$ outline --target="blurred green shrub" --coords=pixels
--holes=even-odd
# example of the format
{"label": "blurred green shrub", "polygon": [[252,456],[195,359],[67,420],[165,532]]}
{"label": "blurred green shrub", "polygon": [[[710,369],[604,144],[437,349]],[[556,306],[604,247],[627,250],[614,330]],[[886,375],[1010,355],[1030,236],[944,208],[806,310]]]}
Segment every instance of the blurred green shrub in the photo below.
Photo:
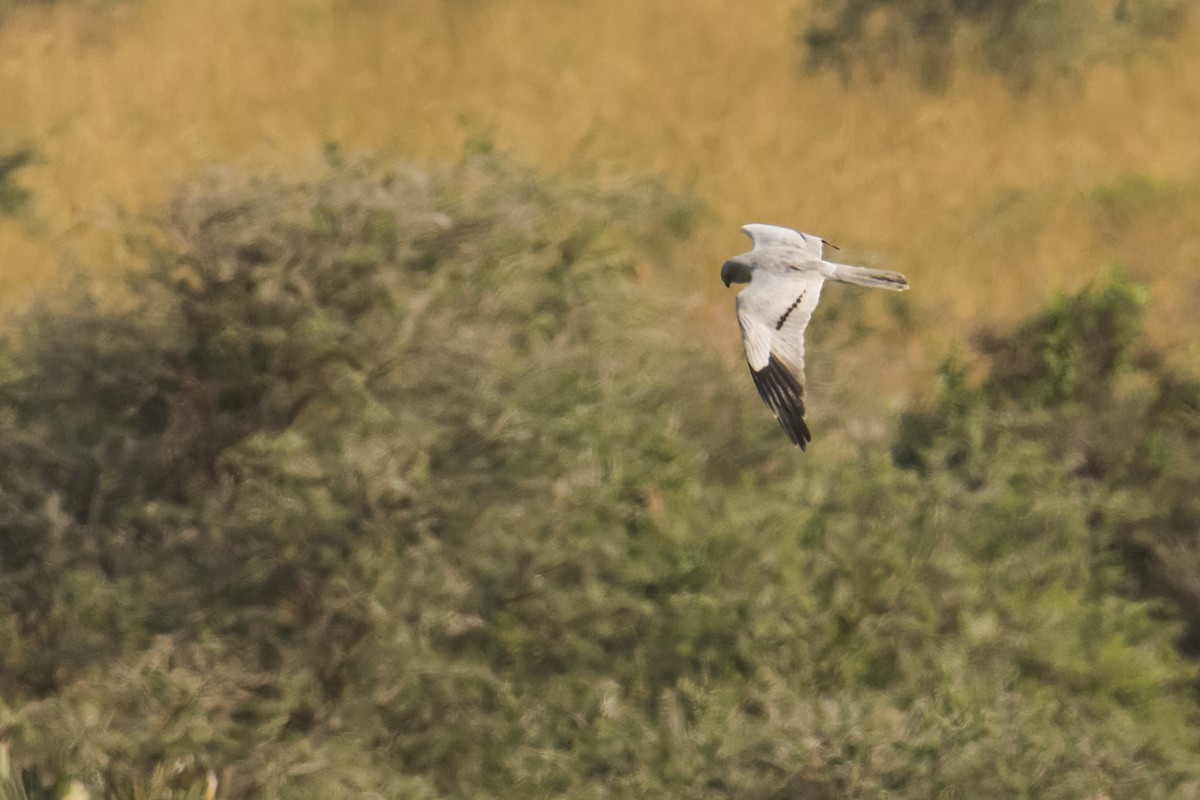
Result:
{"label": "blurred green shrub", "polygon": [[1117,4],[1061,0],[821,0],[801,22],[802,30],[797,39],[805,51],[809,69],[835,69],[846,81],[865,71],[868,75],[899,69],[913,69],[926,88],[944,88],[958,62],[973,64],[1009,76],[1018,86],[1027,86],[1041,75],[1070,73],[1088,61],[1137,50],[1147,38],[1167,36],[1176,31],[1190,6],[1179,0],[1121,0]]}
{"label": "blurred green shrub", "polygon": [[1169,600],[1172,614],[1186,621],[1181,645],[1191,656],[1200,653],[1200,509],[1194,488],[1200,462],[1200,383],[1173,370],[1163,355],[1147,347],[1140,338],[1144,291],[1113,268],[1077,294],[1056,299],[1046,310],[1010,332],[980,334],[975,344],[987,361],[986,375],[974,385],[952,361],[944,368],[945,388],[934,406],[907,414],[901,422],[894,452],[898,464],[924,472],[946,469],[965,476],[979,471],[1009,447],[1039,446],[1051,460],[1067,468],[1090,509],[1088,526],[1121,565],[1139,596]]}
{"label": "blurred green shrub", "polygon": [[[1118,527],[1096,520],[1116,507],[1083,480],[1067,438],[1042,440],[1029,425],[1054,423],[1047,408],[1083,403],[1128,365],[1137,291],[1123,282],[1057,305],[1016,333],[1009,383],[977,386],[952,369],[939,413],[909,417],[896,444],[899,466],[884,449],[806,459],[785,448],[746,381],[686,335],[680,312],[632,280],[635,259],[670,258],[661,230],[686,231],[693,206],[652,186],[566,185],[488,157],[435,171],[345,164],[310,182],[222,177],[181,197],[144,241],[149,268],[132,274],[129,297],[103,303],[87,290],[47,300],[0,347],[0,738],[13,742],[13,762],[107,798],[205,797],[216,781],[220,797],[901,797],[958,796],[1169,797],[1200,788],[1193,671],[1173,646],[1179,627],[1165,607],[1133,596]],[[991,412],[1008,407],[1029,435],[1009,436]]]}
{"label": "blurred green shrub", "polygon": [[[20,7],[32,6],[39,7],[50,7],[63,1],[61,0],[0,0],[0,22],[5,14],[14,10]],[[120,2],[120,0],[90,0],[95,3],[109,3]],[[73,0],[75,3],[79,0]]]}
{"label": "blurred green shrub", "polygon": [[1090,193],[1090,201],[1095,213],[1097,223],[1107,230],[1127,228],[1139,215],[1162,209],[1169,212],[1176,207],[1182,193],[1179,188],[1167,182],[1142,173],[1131,173],[1121,175],[1111,181],[1096,186]]}
{"label": "blurred green shrub", "polygon": [[0,215],[13,216],[17,214],[29,199],[29,191],[15,182],[14,175],[18,170],[26,166],[33,160],[34,152],[31,148],[18,148],[5,153],[0,153]]}

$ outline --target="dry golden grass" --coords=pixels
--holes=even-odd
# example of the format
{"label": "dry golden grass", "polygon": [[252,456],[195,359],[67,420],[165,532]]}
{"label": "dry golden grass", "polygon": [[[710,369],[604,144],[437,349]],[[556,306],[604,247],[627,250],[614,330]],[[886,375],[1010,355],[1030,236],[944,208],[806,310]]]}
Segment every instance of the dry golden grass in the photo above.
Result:
{"label": "dry golden grass", "polygon": [[794,38],[796,0],[762,2],[751,16],[735,0],[616,0],[551,4],[540,0],[275,0],[159,0],[96,7],[66,3],[14,12],[0,29],[0,142],[36,144],[41,162],[21,175],[36,200],[31,226],[0,220],[0,292],[10,298],[57,280],[56,262],[112,263],[117,214],[151,210],[179,184],[213,161],[290,169],[318,158],[324,142],[416,159],[454,158],[469,140],[486,138],[521,158],[556,168],[602,175],[652,174],[695,190],[713,211],[685,250],[682,271],[647,263],[648,275],[687,284],[697,317],[727,324],[729,297],[716,279],[716,264],[745,244],[736,230],[743,221],[766,221],[802,226],[841,245],[844,259],[898,268],[910,276],[922,324],[939,334],[964,332],[981,320],[1002,320],[1033,309],[1052,291],[1079,286],[1109,260],[1121,260],[1152,287],[1160,334],[1182,344],[1194,334],[1200,230],[1200,34],[1193,25],[1174,42],[1127,65],[1100,67],[1018,98],[1000,78],[962,75],[940,96],[920,91],[905,75],[846,89],[835,77],[804,75]]}

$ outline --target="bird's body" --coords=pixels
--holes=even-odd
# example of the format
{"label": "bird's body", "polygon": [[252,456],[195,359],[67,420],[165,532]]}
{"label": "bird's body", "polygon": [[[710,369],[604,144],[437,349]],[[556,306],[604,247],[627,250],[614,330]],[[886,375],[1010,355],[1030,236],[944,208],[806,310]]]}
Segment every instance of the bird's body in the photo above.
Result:
{"label": "bird's body", "polygon": [[721,274],[724,284],[749,283],[737,296],[736,307],[748,364],[757,389],[793,443],[804,449],[812,437],[805,421],[804,332],[819,300],[824,281],[829,280],[876,288],[905,291],[909,286],[904,276],[895,272],[840,264],[823,259],[824,239],[774,225],[748,224],[741,229],[753,242],[753,250],[725,261]]}

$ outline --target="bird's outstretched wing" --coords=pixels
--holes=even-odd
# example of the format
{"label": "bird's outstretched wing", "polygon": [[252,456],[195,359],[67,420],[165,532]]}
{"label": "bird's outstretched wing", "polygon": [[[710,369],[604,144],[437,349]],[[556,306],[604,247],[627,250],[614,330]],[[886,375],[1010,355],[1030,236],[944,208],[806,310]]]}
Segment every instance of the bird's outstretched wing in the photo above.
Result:
{"label": "bird's outstretched wing", "polygon": [[748,364],[757,389],[793,443],[804,449],[812,437],[805,421],[804,331],[818,302],[824,278],[816,272],[794,272],[783,274],[757,272],[747,288],[737,295],[736,307]]}
{"label": "bird's outstretched wing", "polygon": [[827,243],[820,237],[779,226],[757,223],[743,225],[741,231],[751,239],[754,250],[769,248],[783,248],[798,249],[817,260],[823,259],[823,246]]}

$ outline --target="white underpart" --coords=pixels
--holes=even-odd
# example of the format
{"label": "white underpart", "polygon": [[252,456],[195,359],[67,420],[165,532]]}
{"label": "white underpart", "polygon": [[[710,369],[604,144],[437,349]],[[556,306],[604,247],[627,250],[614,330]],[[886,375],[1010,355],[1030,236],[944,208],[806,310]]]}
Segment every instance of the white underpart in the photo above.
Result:
{"label": "white underpart", "polygon": [[817,271],[795,272],[788,274],[780,274],[756,271],[750,284],[736,298],[737,313],[749,366],[756,371],[765,368],[772,353],[791,370],[803,385],[804,353],[804,332],[819,301],[821,291],[825,278]]}
{"label": "white underpart", "polygon": [[[736,257],[737,262],[748,266],[750,282],[736,297],[737,315],[747,359],[761,395],[796,443],[803,448],[809,434],[804,421],[804,384],[805,331],[819,300],[824,281],[830,280],[868,287],[900,291],[908,288],[907,280],[900,273],[828,262],[823,259],[824,240],[817,236],[778,226],[754,223],[743,226],[742,230],[753,242],[752,250]],[[778,373],[781,366],[795,382]],[[773,357],[779,367],[769,367]]]}

